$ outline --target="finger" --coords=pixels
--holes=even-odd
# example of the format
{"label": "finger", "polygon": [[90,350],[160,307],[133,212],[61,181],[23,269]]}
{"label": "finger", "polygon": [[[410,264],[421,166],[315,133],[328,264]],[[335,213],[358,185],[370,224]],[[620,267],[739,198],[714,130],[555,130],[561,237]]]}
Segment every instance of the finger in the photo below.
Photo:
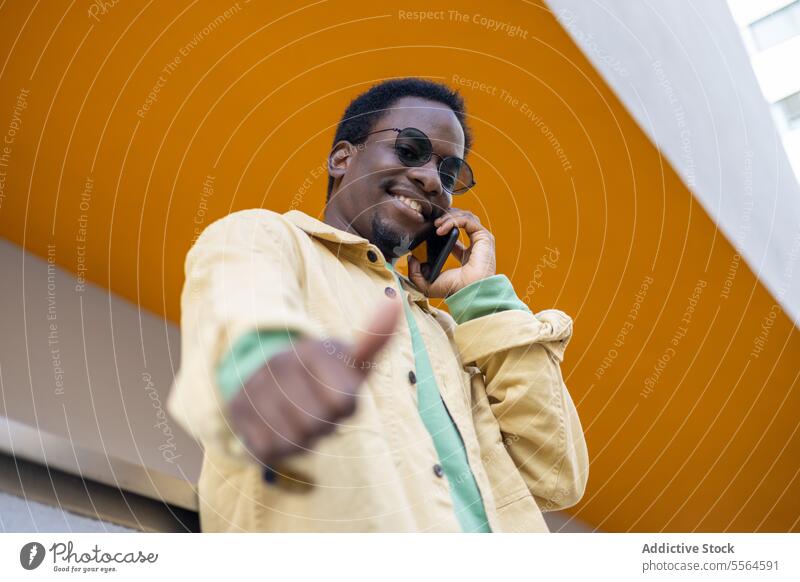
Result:
{"label": "finger", "polygon": [[[353,355],[357,362],[371,362],[384,345],[393,337],[393,331],[397,325],[402,307],[401,301],[395,299],[381,301],[382,305],[372,317],[366,330],[356,342]],[[371,367],[370,366],[366,368],[367,372]]]}
{"label": "finger", "polygon": [[[267,389],[253,391],[252,398],[252,411],[254,416],[251,420],[260,434],[254,438],[269,440],[273,453],[288,451],[295,444],[291,441],[294,435],[291,416],[286,411],[289,398],[288,393],[294,391],[301,382],[297,374],[283,374],[278,378],[273,378],[271,371],[262,368],[261,373],[271,376]],[[261,382],[262,387],[267,382]]]}
{"label": "finger", "polygon": [[336,416],[335,412],[343,400],[356,392],[357,386],[353,387],[352,384],[357,384],[358,380],[351,381],[349,374],[352,368],[353,357],[349,355],[350,347],[345,342],[329,339],[324,344],[319,346],[318,356],[308,358],[309,367],[308,376],[309,384],[316,398],[322,406],[324,412],[319,417],[328,420]]}
{"label": "finger", "polygon": [[408,256],[408,269],[409,279],[414,283],[417,288],[425,294],[427,294],[429,284],[422,273],[421,262],[413,256]]}
{"label": "finger", "polygon": [[239,421],[236,431],[242,438],[247,448],[259,461],[269,464],[289,450],[291,446],[286,440],[288,428],[285,418],[274,410],[269,409],[264,413],[256,408],[257,405],[251,405],[244,414],[244,418]]}
{"label": "finger", "polygon": [[312,384],[312,388],[317,398],[324,403],[325,411],[323,418],[327,426],[326,430],[333,430],[336,426],[336,421],[351,414],[355,411],[358,389],[369,370],[361,368],[361,363],[355,364],[354,358],[349,355],[349,347],[343,345],[342,358],[324,358],[317,363],[316,376]]}
{"label": "finger", "polygon": [[450,207],[444,212],[440,215],[434,220],[434,224],[438,226],[444,221],[452,217],[460,214],[466,211],[455,207]]}
{"label": "finger", "polygon": [[468,234],[475,231],[485,229],[478,220],[470,216],[461,215],[457,216],[447,217],[442,223],[437,226],[436,235],[443,236],[449,233],[452,228],[463,228]]}
{"label": "finger", "polygon": [[291,425],[291,429],[298,440],[297,445],[307,444],[307,439],[317,432],[326,415],[322,401],[317,395],[313,379],[309,379],[308,373],[301,369],[294,368],[291,373],[287,375],[286,382],[281,382],[283,391],[286,399],[283,403],[282,414]]}
{"label": "finger", "polygon": [[463,228],[471,238],[472,233],[487,230],[481,223],[479,219],[471,212],[463,211],[457,211],[442,217],[441,222],[437,225],[436,232],[439,236],[448,233],[454,227]]}

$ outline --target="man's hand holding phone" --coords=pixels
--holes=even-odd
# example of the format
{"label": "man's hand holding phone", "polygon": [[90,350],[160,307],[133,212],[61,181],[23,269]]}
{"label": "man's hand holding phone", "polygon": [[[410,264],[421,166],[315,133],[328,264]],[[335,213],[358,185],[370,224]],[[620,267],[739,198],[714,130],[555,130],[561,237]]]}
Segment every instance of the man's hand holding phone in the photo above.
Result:
{"label": "man's hand holding phone", "polygon": [[464,229],[470,240],[469,247],[457,240],[451,254],[461,263],[461,267],[442,271],[434,281],[428,282],[423,272],[423,268],[430,268],[427,264],[423,265],[413,254],[408,256],[409,278],[426,296],[433,298],[447,297],[474,282],[496,274],[495,238],[490,231],[483,226],[478,218],[470,211],[454,208],[450,208],[447,212],[434,221],[435,232],[437,236],[445,236],[454,228]]}

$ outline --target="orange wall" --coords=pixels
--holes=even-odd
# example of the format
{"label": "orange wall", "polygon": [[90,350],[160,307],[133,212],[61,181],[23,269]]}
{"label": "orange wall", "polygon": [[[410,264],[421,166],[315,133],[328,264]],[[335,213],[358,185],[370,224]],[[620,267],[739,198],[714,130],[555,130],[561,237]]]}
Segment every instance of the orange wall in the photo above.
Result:
{"label": "orange wall", "polygon": [[[331,1],[296,9],[284,3],[120,3],[91,17],[84,2],[68,12],[18,1],[5,3],[0,20],[0,56],[4,62],[0,95],[0,132],[10,128],[20,90],[26,90],[20,128],[13,138],[0,212],[0,234],[43,257],[53,243],[57,263],[173,321],[178,321],[183,258],[198,229],[233,210],[261,206],[282,212],[294,206],[315,216],[322,211],[327,180],[319,174],[337,121],[349,100],[374,82],[392,76],[423,76],[455,84],[454,75],[486,84],[483,89],[463,87],[476,139],[472,162],[480,185],[462,200],[497,234],[500,266],[534,310],[556,307],[574,315],[577,327],[563,370],[584,424],[592,459],[589,489],[573,514],[608,531],[798,531],[800,508],[797,364],[800,346],[795,329],[677,177],[544,6],[520,2],[492,3],[491,18],[519,28],[512,36],[486,27],[474,16],[489,13],[486,2],[459,3],[464,22],[449,13],[451,2],[404,3],[404,10],[442,10],[441,19],[418,22],[403,18],[389,4]],[[160,91],[148,112],[137,113],[162,75]],[[697,282],[705,283],[687,322],[682,322]],[[636,317],[630,317],[640,287],[652,278]],[[670,359],[659,372],[654,368],[665,355]],[[203,193],[204,182],[213,183],[213,193]]]}

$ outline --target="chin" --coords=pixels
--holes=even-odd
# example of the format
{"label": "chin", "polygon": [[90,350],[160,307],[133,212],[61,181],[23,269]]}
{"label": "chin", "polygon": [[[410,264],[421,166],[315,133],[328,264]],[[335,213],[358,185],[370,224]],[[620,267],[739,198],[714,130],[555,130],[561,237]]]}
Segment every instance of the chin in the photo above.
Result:
{"label": "chin", "polygon": [[424,228],[413,231],[406,228],[389,219],[380,216],[376,213],[372,222],[372,233],[371,242],[377,246],[383,253],[386,258],[398,258],[410,252],[412,246],[415,240],[420,234],[426,230]]}

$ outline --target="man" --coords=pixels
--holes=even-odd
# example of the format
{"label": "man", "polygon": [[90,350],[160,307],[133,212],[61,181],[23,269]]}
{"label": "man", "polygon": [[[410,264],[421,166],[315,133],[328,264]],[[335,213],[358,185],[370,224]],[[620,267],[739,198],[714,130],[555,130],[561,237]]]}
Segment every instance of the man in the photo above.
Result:
{"label": "man", "polygon": [[[168,403],[171,414],[205,446],[205,456],[198,488],[202,531],[548,531],[541,512],[572,506],[583,496],[588,472],[587,452],[579,419],[558,367],[572,332],[571,318],[556,309],[533,313],[516,296],[507,276],[495,274],[495,239],[473,213],[452,207],[453,197],[473,185],[472,173],[465,159],[471,145],[462,98],[445,86],[416,78],[379,83],[350,103],[339,125],[328,162],[328,199],[322,222],[295,209],[282,215],[261,208],[233,213],[207,227],[187,255],[182,303],[182,362]],[[409,278],[395,271],[395,265],[414,242],[431,233],[445,234],[454,227],[464,230],[470,245],[458,243],[452,252],[462,266],[444,271],[428,284],[428,267],[409,257]],[[444,297],[450,313],[432,307],[427,299]]]}

